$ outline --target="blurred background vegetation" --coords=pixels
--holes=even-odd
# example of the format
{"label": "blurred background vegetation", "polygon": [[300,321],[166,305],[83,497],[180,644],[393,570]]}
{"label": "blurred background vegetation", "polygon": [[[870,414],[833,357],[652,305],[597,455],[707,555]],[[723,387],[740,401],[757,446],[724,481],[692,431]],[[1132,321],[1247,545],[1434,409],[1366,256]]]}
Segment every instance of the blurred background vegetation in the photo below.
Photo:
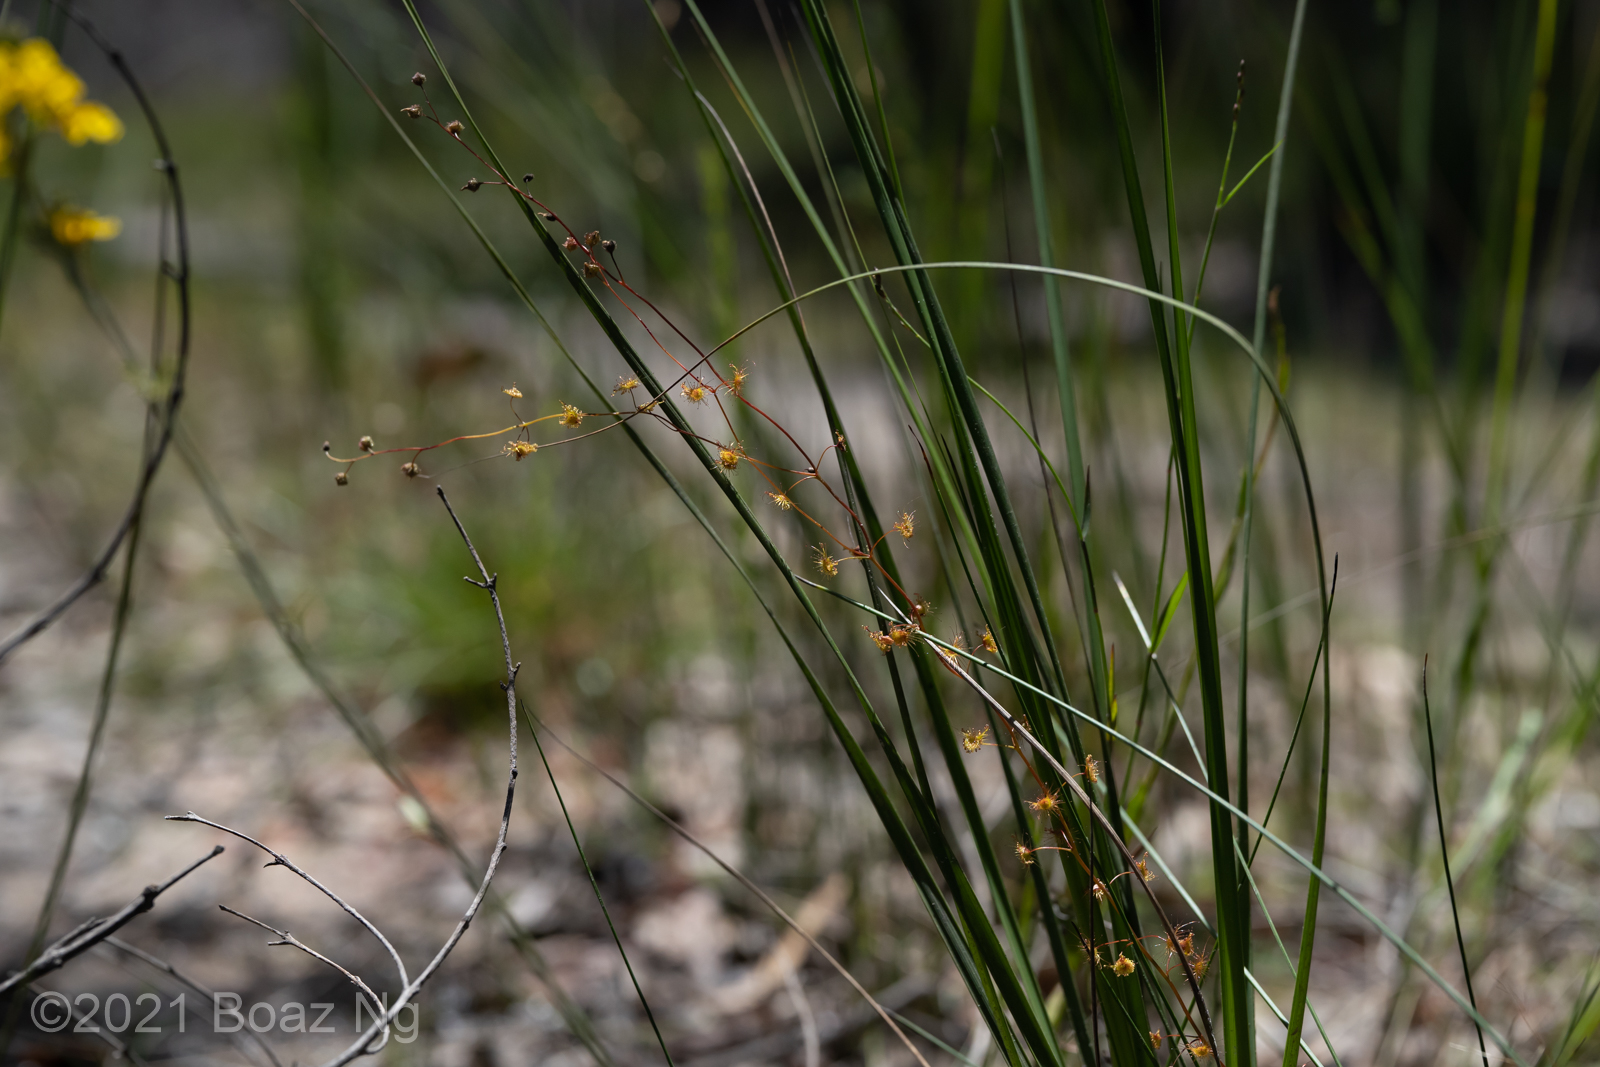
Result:
{"label": "blurred background vegetation", "polygon": [[[1519,351],[1505,505],[1490,482],[1490,418],[1534,48],[1535,5],[1465,0],[1310,3],[1284,168],[1272,324],[1342,576],[1333,626],[1337,752],[1332,868],[1454,976],[1450,928],[1426,908],[1439,884],[1416,681],[1429,655],[1478,993],[1531,1049],[1546,1048],[1592,981],[1599,808],[1592,741],[1600,588],[1586,536],[1597,471],[1594,371],[1600,366],[1600,232],[1591,134],[1600,87],[1600,3],[1561,3],[1538,176],[1528,320]],[[499,647],[431,485],[369,462],[338,488],[320,446],[425,444],[507,423],[505,386],[519,387],[523,417],[583,400],[582,386],[370,99],[287,3],[81,3],[141,75],[167,127],[188,193],[196,336],[184,422],[314,657],[411,766],[455,768],[460,798],[497,790]],[[427,453],[423,470],[447,487],[499,584],[534,709],[604,765],[626,775],[760,882],[799,900],[835,869],[854,876],[840,954],[872,989],[946,966],[846,764],[760,610],[684,509],[617,434],[512,464],[490,440]],[[421,8],[486,133],[529,188],[573,225],[616,240],[619,269],[699,340],[720,339],[779,301],[718,156],[641,0],[438,0]],[[106,293],[134,337],[147,336],[159,214],[149,135],[104,59],[68,30],[62,54],[130,128],[112,147],[43,146],[33,165],[40,198],[89,205],[124,221],[118,240],[67,254],[27,227],[0,321],[0,609],[9,631],[83,570],[124,508],[139,460],[143,404],[60,268],[67,255]],[[339,821],[295,782],[363,759],[274,636],[193,478],[171,461],[159,480],[135,580],[135,617],[107,749],[212,730],[275,754],[247,800],[277,820]],[[862,90],[881,94],[906,196],[927,259],[1038,260],[1005,2],[995,0],[871,0],[859,6],[876,67],[846,38]],[[1231,184],[1271,148],[1292,3],[1111,4],[1136,148],[1147,176],[1161,173],[1154,36],[1160,18],[1184,259],[1197,262],[1210,222],[1244,65]],[[1148,613],[1159,587],[1168,448],[1147,312],[1135,300],[1067,287],[1065,299],[1102,552],[1101,607],[1138,702],[1139,631],[1112,591],[1113,570]],[[1057,265],[1137,282],[1137,264],[1088,4],[1026,4]],[[31,831],[3,846],[3,945],[25,945],[56,841],[65,773],[35,779],[23,766],[47,751],[75,768],[113,598],[104,588],[0,672],[6,729],[52,741],[6,762],[8,815]],[[784,0],[708,0],[700,6],[829,223],[847,217],[869,263],[891,258],[797,14]],[[1349,915],[1334,909],[1320,989],[1349,1062],[1467,1062],[1471,1035]],[[1262,735],[1282,749],[1315,651],[1319,624],[1292,467],[1280,446],[1264,467],[1254,563]],[[950,273],[937,281],[973,377],[1020,403],[1026,366],[1046,426],[1056,400],[1043,292],[1037,280]],[[829,294],[807,312],[867,476],[886,506],[928,512],[890,391],[842,297]],[[749,925],[766,928],[751,903],[573,763],[605,885],[632,916],[706,881]],[[655,0],[656,12],[743,153],[801,291],[837,275],[678,0]],[[393,112],[418,100],[411,73],[434,70],[397,3],[311,0],[305,4]],[[460,193],[580,362],[607,384],[624,370],[504,196]],[[1203,344],[1195,356],[1218,553],[1245,460],[1247,367]],[[1259,172],[1220,214],[1201,305],[1250,332],[1265,183]],[[154,763],[109,758],[73,872],[116,870],[138,837],[114,819],[201,806],[204,795],[129,792]],[[727,358],[751,369],[750,394],[814,438],[827,434],[792,341],[775,323],[735,343]],[[1204,872],[1193,801],[1161,785],[1153,797],[1165,850]],[[1029,527],[1048,543],[1042,483],[1023,441],[1003,441]],[[1287,836],[1308,839],[1315,750],[1304,745],[1288,777]],[[489,176],[435,130],[407,127],[447,182]],[[541,863],[572,866],[549,796],[521,837]],[[917,1016],[972,1052],[959,988],[946,983]],[[897,1052],[869,1035],[829,1044],[829,1057],[884,1062]],[[739,553],[759,555],[706,486],[690,485]],[[930,553],[907,564],[937,605],[956,602]],[[1044,567],[1055,610],[1071,618],[1060,562]],[[768,943],[729,939],[712,977]],[[1190,636],[1177,626],[1166,672],[1177,684]],[[1063,621],[1069,674],[1081,674],[1081,637]],[[699,965],[639,933],[666,967]],[[562,909],[587,916],[580,885],[564,883]],[[19,32],[33,32],[31,4],[6,4]],[[683,459],[666,433],[644,431],[674,466]],[[552,935],[593,925],[538,914]],[[866,672],[877,653],[863,640],[848,652]],[[805,551],[799,528],[779,531],[793,558]],[[1512,562],[1484,566],[1486,538]]]}

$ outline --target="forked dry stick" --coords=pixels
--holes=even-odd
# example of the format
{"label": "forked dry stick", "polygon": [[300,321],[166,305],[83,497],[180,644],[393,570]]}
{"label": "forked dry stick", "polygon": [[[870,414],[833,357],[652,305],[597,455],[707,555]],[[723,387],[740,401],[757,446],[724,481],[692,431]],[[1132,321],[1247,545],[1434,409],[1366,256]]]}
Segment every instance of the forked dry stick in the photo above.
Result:
{"label": "forked dry stick", "polygon": [[273,858],[265,866],[282,866],[298,876],[321,892],[364,927],[383,945],[397,969],[401,987],[405,986],[409,981],[407,969],[397,951],[383,933],[354,907],[310,874],[292,862],[285,856],[258,840],[231,827],[213,821],[189,811],[183,815],[165,817],[167,821],[193,822],[214,828],[253,845]]}
{"label": "forked dry stick", "polygon": [[377,1033],[387,1028],[427,981],[440,967],[464,935],[483,903],[505,850],[518,773],[517,754],[517,702],[515,684],[520,665],[512,660],[508,634],[497,590],[497,575],[491,575],[484,566],[474,545],[453,509],[442,487],[435,488],[451,517],[481,575],[481,581],[468,577],[467,581],[489,593],[499,627],[507,676],[501,686],[507,697],[509,766],[504,808],[496,841],[478,890],[453,931],[435,955],[416,977],[398,994],[392,1006],[345,1050],[327,1063],[324,1067],[341,1067],[358,1057]]}
{"label": "forked dry stick", "polygon": [[[330,958],[312,949],[286,930],[279,929],[225,905],[218,905],[221,910],[277,935],[278,940],[269,942],[269,947],[286,946],[295,948],[341,973],[366,996],[374,1007],[382,1003],[380,997],[357,975]],[[376,1055],[387,1043],[391,1032],[386,1028],[383,1035],[383,1040],[365,1051]]]}
{"label": "forked dry stick", "polygon": [[138,915],[150,910],[156,898],[183,878],[225,850],[219,844],[210,853],[191,864],[164,882],[145,887],[138,897],[107,919],[88,919],[48,947],[25,968],[0,982],[0,996],[43,975],[58,969],[77,956],[108,938]]}

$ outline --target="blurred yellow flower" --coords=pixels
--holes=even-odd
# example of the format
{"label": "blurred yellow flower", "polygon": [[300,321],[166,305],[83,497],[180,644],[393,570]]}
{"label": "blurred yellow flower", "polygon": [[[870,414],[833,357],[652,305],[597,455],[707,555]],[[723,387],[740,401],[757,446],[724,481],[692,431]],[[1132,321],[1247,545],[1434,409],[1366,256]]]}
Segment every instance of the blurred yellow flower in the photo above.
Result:
{"label": "blurred yellow flower", "polygon": [[88,142],[109,143],[120,139],[124,131],[121,120],[105,105],[83,99],[86,87],[82,80],[62,63],[53,46],[43,38],[32,38],[16,44],[0,43],[0,114],[20,105],[36,123],[57,128],[71,144],[80,145]]}
{"label": "blurred yellow flower", "polygon": [[92,141],[100,144],[111,143],[120,139],[123,133],[123,126],[115,113],[105,106],[94,102],[84,102],[73,108],[61,121],[61,132],[70,144],[79,145]]}
{"label": "blurred yellow flower", "polygon": [[52,211],[49,220],[52,235],[59,244],[70,247],[93,241],[108,241],[118,236],[122,229],[120,220],[114,217],[99,215],[91,210],[63,207]]}

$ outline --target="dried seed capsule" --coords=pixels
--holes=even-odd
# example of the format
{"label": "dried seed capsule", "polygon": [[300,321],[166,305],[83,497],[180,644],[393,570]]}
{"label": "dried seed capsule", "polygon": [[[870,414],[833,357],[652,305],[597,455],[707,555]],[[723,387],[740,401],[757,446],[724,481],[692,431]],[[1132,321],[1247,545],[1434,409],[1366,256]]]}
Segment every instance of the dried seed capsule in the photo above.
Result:
{"label": "dried seed capsule", "polygon": [[475,177],[469,179],[462,188],[467,191],[477,192],[483,183],[478,179]]}
{"label": "dried seed capsule", "polygon": [[413,84],[419,87],[423,86],[426,81],[426,77],[423,73],[419,72],[413,74],[411,80]]}
{"label": "dried seed capsule", "polygon": [[602,242],[602,246],[607,253],[614,253],[616,246],[616,241],[609,239],[607,239]]}
{"label": "dried seed capsule", "polygon": [[362,436],[358,443],[360,450],[364,452],[372,452],[375,446],[371,436]]}
{"label": "dried seed capsule", "polygon": [[340,471],[335,474],[335,481],[337,486],[346,486],[348,483],[348,476],[346,472]]}
{"label": "dried seed capsule", "polygon": [[423,113],[420,105],[413,104],[402,108],[401,112],[411,119],[419,119]]}
{"label": "dried seed capsule", "polygon": [[401,471],[409,478],[415,478],[419,473],[419,468],[416,462],[408,462],[402,466]]}
{"label": "dried seed capsule", "polygon": [[451,120],[445,127],[446,131],[452,135],[459,134],[464,128],[463,124],[458,120]]}

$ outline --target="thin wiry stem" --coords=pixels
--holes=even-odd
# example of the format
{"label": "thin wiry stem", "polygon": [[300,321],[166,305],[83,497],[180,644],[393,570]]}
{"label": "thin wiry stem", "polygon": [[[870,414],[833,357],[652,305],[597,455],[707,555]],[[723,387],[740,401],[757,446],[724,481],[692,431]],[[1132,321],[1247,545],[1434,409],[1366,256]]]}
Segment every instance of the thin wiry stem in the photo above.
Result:
{"label": "thin wiry stem", "polygon": [[[219,909],[276,935],[279,940],[268,942],[269,947],[286,946],[295,948],[339,972],[369,998],[374,1006],[381,1004],[381,999],[364,980],[337,962],[311,948],[287,931],[279,929],[227,906],[219,904]],[[386,1026],[382,1041],[364,1051],[374,1055],[387,1044],[391,1032]]]}
{"label": "thin wiry stem", "polygon": [[[638,999],[645,1012],[647,1019],[668,1066],[674,1067],[674,1061],[652,1009],[643,991],[605,901],[572,820],[563,795],[555,779],[552,768],[535,731],[531,731],[541,761],[556,797],[581,863],[623,962]],[[524,715],[528,714],[524,705]]]}
{"label": "thin wiry stem", "polygon": [[541,729],[557,744],[588,768],[606,779],[687,842],[698,849],[754,895],[840,974],[864,1000],[868,1002],[917,1060],[921,1067],[929,1067],[928,1062],[897,1024],[890,1014],[828,950],[769,895],[740,870],[730,864],[678,822],[615,776],[590,760],[555,733],[524,706],[523,711],[533,734]]}
{"label": "thin wiry stem", "polygon": [[[1472,982],[1472,973],[1466,950],[1449,858],[1449,846],[1440,796],[1434,738],[1427,688],[1425,659],[1421,683],[1428,743],[1430,778],[1444,873],[1450,901],[1453,924],[1467,993],[1472,1005],[1476,1009],[1476,1000]],[[1474,1021],[1483,1065],[1488,1067],[1487,1051],[1482,1028]]]}
{"label": "thin wiry stem", "polygon": [[149,490],[161,466],[174,433],[178,411],[183,398],[190,359],[191,322],[187,220],[177,166],[160,121],[122,53],[112,46],[87,19],[70,6],[51,1],[79,26],[113,66],[133,94],[151,132],[158,151],[156,168],[163,176],[171,201],[176,253],[176,263],[162,257],[158,269],[173,280],[178,306],[177,338],[172,378],[162,404],[154,443],[145,456],[132,497],[110,538],[84,574],[64,593],[0,645],[0,664],[25,643],[42,633],[86,593],[104,579],[122,545],[142,517]]}
{"label": "thin wiry stem", "polygon": [[327,1063],[324,1067],[340,1067],[361,1055],[369,1042],[381,1030],[386,1029],[442,964],[463,937],[486,897],[506,846],[518,772],[517,757],[517,705],[515,684],[520,665],[512,660],[507,630],[497,588],[496,577],[485,568],[473,543],[453,509],[442,487],[436,487],[436,491],[451,517],[481,575],[481,580],[465,579],[489,593],[499,627],[507,674],[506,682],[501,683],[507,699],[509,727],[509,770],[502,816],[496,841],[478,890],[451,934],[435,955],[417,976],[398,993],[392,1006],[351,1045]]}

